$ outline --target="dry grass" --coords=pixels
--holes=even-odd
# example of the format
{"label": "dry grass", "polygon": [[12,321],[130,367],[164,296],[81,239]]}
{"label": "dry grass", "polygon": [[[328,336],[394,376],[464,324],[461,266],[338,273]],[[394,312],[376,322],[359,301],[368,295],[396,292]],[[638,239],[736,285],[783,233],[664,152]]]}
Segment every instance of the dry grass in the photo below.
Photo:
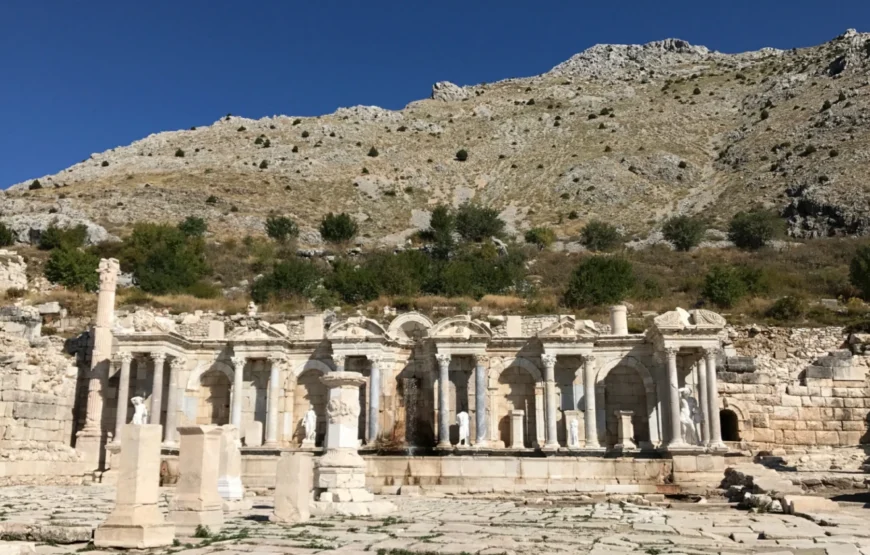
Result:
{"label": "dry grass", "polygon": [[245,311],[247,304],[247,299],[231,299],[222,297],[210,299],[204,299],[185,294],[167,295],[148,295],[136,289],[128,289],[120,292],[116,301],[116,307],[145,306],[160,309],[167,309],[172,313],[194,312],[198,310],[214,312],[239,313]]}

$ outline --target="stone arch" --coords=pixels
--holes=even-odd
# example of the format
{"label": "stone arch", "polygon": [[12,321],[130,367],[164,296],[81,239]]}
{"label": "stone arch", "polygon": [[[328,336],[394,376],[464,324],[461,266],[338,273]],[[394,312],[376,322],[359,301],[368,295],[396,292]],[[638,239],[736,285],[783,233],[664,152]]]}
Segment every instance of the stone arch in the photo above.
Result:
{"label": "stone arch", "polygon": [[326,427],[326,417],[327,387],[321,382],[320,377],[325,374],[332,371],[330,367],[318,360],[310,360],[297,365],[292,376],[285,385],[286,395],[292,399],[291,423],[289,421],[289,440],[293,446],[300,446],[306,434],[302,422],[310,407],[314,409],[317,419],[317,430],[315,436],[315,445],[320,446],[325,439]]}
{"label": "stone arch", "polygon": [[186,387],[186,391],[191,392],[196,392],[200,387],[202,375],[210,371],[214,370],[222,372],[228,379],[230,383],[233,383],[234,377],[234,371],[231,365],[219,360],[210,363],[205,361],[199,362],[195,368],[191,370]]}
{"label": "stone arch", "polygon": [[633,368],[639,375],[647,391],[654,391],[655,387],[655,382],[648,368],[636,358],[632,356],[619,357],[613,358],[600,365],[596,377],[596,384],[603,383],[610,371],[619,366],[627,366]]}
{"label": "stone arch", "polygon": [[388,336],[399,341],[412,341],[425,336],[427,331],[433,327],[433,322],[426,316],[417,312],[410,312],[401,315],[392,320],[387,331]]}
{"label": "stone arch", "polygon": [[510,410],[521,409],[526,410],[523,434],[525,447],[537,447],[543,444],[543,380],[540,369],[532,360],[522,357],[506,360],[490,374],[489,380],[491,421],[491,436],[508,446],[510,431]]}
{"label": "stone arch", "polygon": [[[635,439],[641,449],[656,445],[659,441],[660,435],[659,409],[656,384],[649,369],[634,356],[622,356],[609,359],[600,365],[596,375],[595,389],[596,393],[596,412],[599,436],[606,446],[615,444],[618,423],[614,410],[630,410],[634,413],[632,420],[635,431]],[[633,392],[626,395],[620,394],[629,387],[634,388]],[[637,378],[640,382],[639,387],[630,383],[637,384]]]}
{"label": "stone arch", "polygon": [[498,385],[498,380],[501,373],[514,366],[521,367],[531,374],[536,383],[543,383],[543,378],[540,370],[536,364],[528,358],[522,357],[517,357],[513,359],[506,359],[501,363],[501,369],[490,367],[489,378],[489,388],[496,388]]}
{"label": "stone arch", "polygon": [[298,378],[304,371],[311,369],[317,369],[323,374],[334,371],[334,368],[322,361],[317,359],[308,359],[296,365],[293,369],[292,374],[294,378]]}
{"label": "stone arch", "polygon": [[[752,441],[753,437],[753,428],[749,410],[739,401],[734,400],[730,398],[720,397],[720,407],[715,407],[715,413],[720,419],[723,410],[730,410],[736,416],[737,432],[740,441]],[[724,430],[723,432],[723,440],[724,438]]]}

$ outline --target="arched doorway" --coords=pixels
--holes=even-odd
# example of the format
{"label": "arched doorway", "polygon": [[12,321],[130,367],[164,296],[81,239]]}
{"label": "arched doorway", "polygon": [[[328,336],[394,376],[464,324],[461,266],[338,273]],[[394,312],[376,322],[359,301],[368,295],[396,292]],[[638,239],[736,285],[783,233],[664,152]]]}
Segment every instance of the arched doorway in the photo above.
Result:
{"label": "arched doorway", "polygon": [[221,371],[217,369],[211,369],[200,376],[200,387],[197,395],[198,399],[196,421],[196,425],[223,425],[229,423],[230,411],[230,398],[231,384],[229,378]]}
{"label": "arched doorway", "polygon": [[302,372],[297,378],[294,393],[294,401],[295,421],[293,425],[292,441],[299,446],[305,437],[305,431],[302,423],[309,408],[313,408],[317,416],[317,422],[315,440],[315,446],[322,446],[326,431],[326,420],[327,388],[320,379],[322,375],[321,371],[312,367]]}
{"label": "arched doorway", "polygon": [[722,440],[732,442],[737,442],[741,441],[739,427],[739,422],[737,414],[733,411],[729,409],[722,409],[719,414]]}
{"label": "arched doorway", "polygon": [[397,375],[396,393],[398,398],[396,419],[390,444],[397,447],[402,441],[407,448],[427,447],[435,444],[436,440],[434,417],[435,404],[434,384],[432,380],[432,373],[427,373],[425,369],[416,364],[411,363]]}
{"label": "arched doorway", "polygon": [[649,418],[645,384],[636,370],[630,366],[620,365],[610,370],[601,385],[603,387],[605,416],[605,440],[608,447],[618,444],[618,430],[619,422],[616,411],[629,411],[633,412],[632,421],[634,435],[633,440],[637,446],[650,441]]}
{"label": "arched doorway", "polygon": [[536,410],[536,383],[534,377],[526,370],[518,366],[511,366],[503,371],[498,378],[499,417],[498,424],[499,438],[507,448],[511,444],[510,414],[512,410],[524,410],[523,429],[524,447],[530,448],[534,445],[537,427]]}

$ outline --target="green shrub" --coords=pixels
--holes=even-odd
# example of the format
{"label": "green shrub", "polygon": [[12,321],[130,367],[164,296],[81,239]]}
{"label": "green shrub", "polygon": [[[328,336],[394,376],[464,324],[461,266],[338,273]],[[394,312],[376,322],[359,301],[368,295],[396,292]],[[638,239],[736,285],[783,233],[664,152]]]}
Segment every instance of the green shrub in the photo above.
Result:
{"label": "green shrub", "polygon": [[322,220],[320,226],[320,233],[322,238],[326,241],[333,243],[343,243],[349,241],[355,237],[358,231],[358,226],[354,220],[346,213],[334,214],[330,212]]}
{"label": "green shrub", "polygon": [[20,288],[14,288],[14,287],[6,290],[5,294],[5,298],[11,300],[21,298],[25,296],[27,292],[26,289]]}
{"label": "green shrub", "polygon": [[486,238],[494,236],[502,236],[505,222],[499,218],[498,212],[494,209],[480,206],[466,202],[460,206],[456,213],[455,220],[456,230],[462,238],[468,241],[472,241],[479,242]]}
{"label": "green shrub", "polygon": [[448,261],[440,262],[430,274],[424,287],[427,293],[449,296],[467,296],[479,298],[487,294],[503,294],[515,292],[525,285],[525,257],[519,249],[509,248],[507,255],[500,255],[492,244],[485,243],[481,245],[467,245],[458,252]]}
{"label": "green shrub", "polygon": [[100,260],[99,256],[84,250],[66,245],[63,245],[53,250],[45,266],[44,272],[45,276],[50,282],[62,285],[71,289],[82,289],[86,291],[97,291],[99,281],[97,270]]}
{"label": "green shrub", "polygon": [[40,233],[39,238],[39,248],[43,250],[50,250],[61,247],[77,248],[83,246],[87,236],[87,227],[82,224],[74,227],[62,229],[52,223],[47,229]]}
{"label": "green shrub", "polygon": [[467,160],[468,156],[468,152],[464,149],[460,149],[456,154],[456,160],[463,162]]}
{"label": "green shrub", "polygon": [[101,163],[101,167],[107,167],[109,166],[109,162],[108,161],[104,161]]}
{"label": "green shrub", "polygon": [[297,225],[291,218],[284,216],[269,216],[266,221],[265,228],[268,236],[277,241],[283,243],[292,238],[298,237],[299,229]]}
{"label": "green shrub", "polygon": [[179,148],[175,151],[175,157],[184,157],[185,155],[185,153],[183,149]]}
{"label": "green shrub", "polygon": [[327,289],[338,294],[345,303],[355,305],[376,299],[380,293],[380,289],[377,277],[372,270],[364,265],[358,266],[340,258],[334,263],[332,273],[326,278],[325,283]]}
{"label": "green shrub", "polygon": [[420,294],[425,282],[431,271],[431,261],[425,253],[417,250],[410,250],[394,254],[389,252],[373,254],[367,258],[364,265],[367,271],[373,275],[380,294],[395,296],[412,296]]}
{"label": "green shrub", "polygon": [[213,535],[209,527],[200,524],[196,526],[194,537],[197,538],[209,538]]}
{"label": "green shrub", "polygon": [[188,237],[202,237],[207,230],[207,224],[203,218],[189,216],[177,225],[178,229]]}
{"label": "green shrub", "polygon": [[316,287],[322,278],[322,274],[319,268],[312,263],[295,257],[286,261],[275,264],[270,272],[254,282],[251,288],[251,296],[254,301],[260,303],[266,303],[270,298],[279,299],[288,299],[294,297],[310,298],[314,295]]}
{"label": "green shrub", "polygon": [[199,281],[188,287],[185,291],[188,294],[200,299],[210,299],[219,298],[222,294],[221,288],[213,284],[202,281]]}
{"label": "green shrub", "polygon": [[269,164],[267,160],[262,160],[260,164],[259,165],[259,169],[267,169]]}
{"label": "green shrub", "polygon": [[865,300],[870,300],[870,245],[864,245],[859,248],[850,262],[849,271],[849,276],[851,284],[859,290]]}
{"label": "green shrub", "polygon": [[537,246],[541,248],[547,248],[556,240],[555,232],[551,229],[547,227],[536,227],[526,231],[524,238],[526,242]]}
{"label": "green shrub", "polygon": [[3,223],[0,223],[0,247],[4,247],[13,245],[15,241],[15,235],[13,231]]}
{"label": "green shrub", "polygon": [[708,301],[720,307],[727,308],[733,307],[747,292],[747,288],[745,283],[735,268],[727,266],[714,266],[706,275],[702,292],[703,297]]}
{"label": "green shrub", "polygon": [[743,249],[752,250],[760,249],[776,236],[782,224],[776,215],[766,210],[753,210],[753,211],[737,213],[729,223],[728,237],[736,246]]}
{"label": "green shrub", "polygon": [[376,157],[379,155],[379,151],[373,146],[372,146],[369,151],[367,155],[370,157]]}
{"label": "green shrub", "polygon": [[160,294],[182,292],[196,283],[208,272],[204,256],[204,244],[202,238],[188,236],[176,227],[147,223],[140,223],[135,225],[131,234],[124,242],[120,255],[122,266],[133,273],[141,289],[149,293]]}
{"label": "green shrub", "polygon": [[205,200],[206,204],[213,205],[214,205],[218,203],[218,199],[215,195],[211,195]]}
{"label": "green shrub", "polygon": [[787,322],[793,322],[800,319],[806,311],[805,303],[799,297],[793,296],[786,296],[779,299],[766,311],[765,315],[770,318],[780,321]]}
{"label": "green shrub", "polygon": [[39,180],[35,179],[31,183],[28,188],[30,190],[37,190],[42,188],[42,186]]}
{"label": "green shrub", "polygon": [[570,307],[575,308],[608,304],[615,304],[623,300],[635,284],[634,270],[631,263],[623,258],[607,256],[592,256],[586,258],[579,264],[570,277],[567,290],[564,297],[565,304]]}
{"label": "green shrub", "polygon": [[433,209],[430,220],[430,227],[421,233],[421,237],[433,243],[433,256],[440,259],[447,259],[454,246],[453,234],[455,230],[455,217],[450,208],[444,205],[438,205]]}
{"label": "green shrub", "polygon": [[307,130],[301,133],[301,137],[304,138],[308,138],[310,134]]}
{"label": "green shrub", "polygon": [[700,243],[705,231],[705,224],[699,219],[687,216],[676,216],[667,220],[662,227],[662,231],[665,238],[673,244],[680,251],[687,251],[696,246]]}
{"label": "green shrub", "polygon": [[610,224],[596,220],[591,220],[584,228],[581,234],[581,243],[589,249],[593,251],[604,252],[612,250],[619,246],[622,240],[622,236],[614,226]]}

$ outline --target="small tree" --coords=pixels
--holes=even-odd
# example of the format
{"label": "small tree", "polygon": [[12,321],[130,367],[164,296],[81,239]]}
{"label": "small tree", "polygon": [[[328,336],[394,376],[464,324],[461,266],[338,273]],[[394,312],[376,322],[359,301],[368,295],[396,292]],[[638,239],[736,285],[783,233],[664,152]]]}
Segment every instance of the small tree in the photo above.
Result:
{"label": "small tree", "polygon": [[456,226],[455,217],[450,208],[444,205],[438,205],[433,210],[430,220],[430,227],[423,233],[423,237],[433,242],[434,246],[433,254],[436,258],[443,259],[447,259],[454,246],[454,240],[453,235]]}
{"label": "small tree", "polygon": [[603,252],[613,250],[621,243],[622,237],[618,230],[612,225],[607,223],[596,220],[591,220],[584,228],[581,235],[581,243],[589,249],[593,251]]}
{"label": "small tree", "polygon": [[373,146],[372,146],[369,151],[367,155],[370,157],[376,157],[379,155],[379,151]]}
{"label": "small tree", "polygon": [[753,210],[753,211],[737,213],[729,223],[728,237],[736,246],[743,249],[754,250],[760,249],[775,237],[780,226],[780,222],[776,215],[766,210]]}
{"label": "small tree", "polygon": [[456,225],[456,230],[462,238],[468,241],[472,241],[479,242],[486,238],[494,236],[499,236],[503,234],[505,222],[499,218],[498,212],[491,208],[479,206],[466,202],[460,206],[457,211],[455,219]]}
{"label": "small tree", "polygon": [[268,161],[263,159],[259,165],[259,169],[267,169],[268,167]]}
{"label": "small tree", "polygon": [[15,235],[13,231],[3,223],[0,223],[0,247],[4,247],[13,245],[15,241]]}
{"label": "small tree", "polygon": [[296,223],[288,217],[284,216],[269,216],[266,221],[265,227],[268,236],[277,241],[283,243],[287,241],[291,238],[297,237],[299,233],[299,229]]}
{"label": "small tree", "polygon": [[287,299],[295,296],[305,298],[311,298],[317,285],[321,279],[321,271],[313,264],[295,257],[274,265],[272,271],[255,281],[251,288],[251,298],[258,303],[266,303],[270,298]]}
{"label": "small tree", "polygon": [[43,250],[50,250],[62,247],[76,248],[80,247],[84,244],[87,237],[87,227],[83,224],[70,228],[60,229],[53,222],[47,229],[40,233],[39,240],[39,248]]}
{"label": "small tree", "polygon": [[793,296],[786,296],[777,300],[774,304],[769,307],[765,314],[768,317],[779,321],[788,322],[794,322],[802,317],[806,310],[805,304],[801,298]]}
{"label": "small tree", "polygon": [[37,190],[42,188],[42,186],[39,180],[35,179],[31,183],[28,188],[30,190]]}
{"label": "small tree", "polygon": [[526,242],[537,246],[543,249],[548,247],[556,240],[555,232],[551,229],[547,227],[537,227],[527,230],[524,237]]}
{"label": "small tree", "polygon": [[456,154],[456,159],[459,161],[463,162],[467,160],[468,156],[468,152],[464,149],[460,149]]}
{"label": "small tree", "polygon": [[178,157],[183,158],[185,155],[185,153],[183,149],[179,148],[175,151],[175,157]]}
{"label": "small tree", "polygon": [[565,304],[570,307],[576,308],[606,304],[614,304],[622,301],[635,284],[635,278],[633,268],[630,262],[622,258],[609,256],[591,256],[583,260],[574,271],[569,281],[568,288],[564,296]]}
{"label": "small tree", "polygon": [[97,255],[78,248],[62,246],[53,250],[45,266],[44,272],[45,276],[50,282],[62,285],[71,289],[82,289],[88,291],[97,291],[99,278],[97,272],[100,259]]}
{"label": "small tree", "polygon": [[703,236],[705,229],[704,223],[699,219],[687,216],[676,216],[667,220],[662,227],[662,231],[665,238],[673,244],[680,251],[687,251],[699,244]]}
{"label": "small tree", "polygon": [[858,249],[851,261],[849,273],[851,284],[859,290],[865,300],[870,299],[870,245],[864,245]]}
{"label": "small tree", "polygon": [[211,195],[205,200],[206,204],[213,205],[214,205],[218,203],[218,199],[215,195]]}
{"label": "small tree", "polygon": [[203,218],[189,216],[177,225],[178,229],[188,237],[202,237],[207,230],[207,224]]}
{"label": "small tree", "polygon": [[320,229],[321,238],[332,243],[343,243],[349,241],[355,237],[358,231],[358,226],[354,220],[346,213],[334,214],[331,212],[321,220]]}
{"label": "small tree", "polygon": [[736,269],[728,266],[715,266],[706,274],[702,295],[708,301],[720,307],[729,308],[733,306],[747,293],[746,285]]}

